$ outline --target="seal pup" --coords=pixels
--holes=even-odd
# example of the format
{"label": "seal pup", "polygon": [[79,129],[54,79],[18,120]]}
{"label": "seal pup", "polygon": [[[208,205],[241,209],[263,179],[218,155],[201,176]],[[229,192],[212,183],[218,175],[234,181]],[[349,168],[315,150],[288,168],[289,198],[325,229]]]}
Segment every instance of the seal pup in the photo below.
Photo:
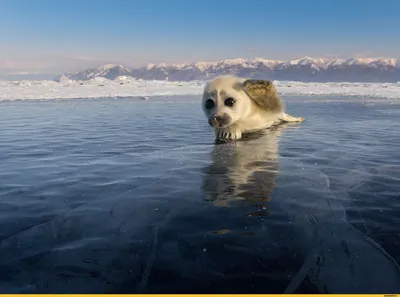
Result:
{"label": "seal pup", "polygon": [[300,122],[304,121],[304,117],[294,117],[286,113],[283,102],[280,98],[274,85],[271,81],[258,79],[247,79],[229,75],[224,75],[215,78],[207,83],[204,89],[202,101],[202,108],[204,113],[208,119],[208,124],[215,129],[216,140],[236,140],[241,139],[243,134],[255,132],[285,122]]}

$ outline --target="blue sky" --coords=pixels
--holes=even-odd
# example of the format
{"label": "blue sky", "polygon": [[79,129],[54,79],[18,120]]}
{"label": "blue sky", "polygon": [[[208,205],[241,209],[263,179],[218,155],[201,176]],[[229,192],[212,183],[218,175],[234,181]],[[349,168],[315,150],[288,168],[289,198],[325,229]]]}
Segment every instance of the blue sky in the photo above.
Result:
{"label": "blue sky", "polygon": [[70,0],[66,1],[46,0],[0,0],[0,68],[4,72],[25,73],[55,73],[80,69],[105,62],[136,66],[152,62],[188,62],[198,60],[215,60],[242,57],[261,57],[273,59],[289,59],[301,56],[322,57],[340,57],[375,56],[400,57],[400,0],[277,0],[273,1],[263,0],[109,0]]}

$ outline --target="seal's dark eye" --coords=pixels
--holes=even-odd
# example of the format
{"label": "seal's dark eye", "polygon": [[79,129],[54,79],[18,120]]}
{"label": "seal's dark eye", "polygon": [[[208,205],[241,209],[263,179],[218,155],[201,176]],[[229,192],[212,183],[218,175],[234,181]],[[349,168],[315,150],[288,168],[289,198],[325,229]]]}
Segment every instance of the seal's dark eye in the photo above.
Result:
{"label": "seal's dark eye", "polygon": [[205,107],[206,109],[210,109],[214,107],[214,101],[210,99],[209,99],[205,101]]}
{"label": "seal's dark eye", "polygon": [[229,107],[233,107],[235,103],[235,99],[231,98],[227,98],[226,100],[225,98],[224,104]]}

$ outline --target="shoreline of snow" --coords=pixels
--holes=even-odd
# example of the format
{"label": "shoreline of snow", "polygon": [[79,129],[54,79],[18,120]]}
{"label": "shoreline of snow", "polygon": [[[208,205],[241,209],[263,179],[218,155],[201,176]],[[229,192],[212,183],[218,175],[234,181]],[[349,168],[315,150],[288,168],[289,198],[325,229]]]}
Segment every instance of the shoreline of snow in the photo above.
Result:
{"label": "shoreline of snow", "polygon": [[[64,81],[58,82],[45,80],[41,81],[26,80],[24,81],[0,81],[0,101],[24,100],[63,99],[106,98],[139,97],[152,96],[193,95],[202,95],[205,82],[200,81],[176,82],[149,80],[140,80],[124,77],[120,77],[113,81],[102,78],[97,78],[87,81]],[[400,83],[363,83],[335,82],[319,83],[287,81],[274,81],[278,92],[283,96],[335,96],[375,98],[394,99],[400,99]]]}

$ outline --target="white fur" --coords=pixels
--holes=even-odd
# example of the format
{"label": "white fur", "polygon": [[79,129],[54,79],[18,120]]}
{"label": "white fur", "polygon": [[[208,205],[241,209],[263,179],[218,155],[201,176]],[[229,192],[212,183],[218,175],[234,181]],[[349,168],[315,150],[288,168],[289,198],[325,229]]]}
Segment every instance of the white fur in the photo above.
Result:
{"label": "white fur", "polygon": [[[202,101],[202,108],[205,115],[209,119],[215,116],[221,116],[225,114],[230,116],[232,120],[229,124],[222,127],[216,127],[214,128],[217,139],[241,139],[243,134],[254,132],[270,127],[283,121],[288,122],[302,121],[304,118],[297,118],[289,116],[283,111],[277,112],[273,112],[262,108],[253,101],[241,86],[246,79],[228,75],[220,76],[207,83],[204,90]],[[228,98],[233,98],[237,101],[233,107],[225,106],[224,101]],[[215,106],[211,109],[206,109],[205,104],[207,99],[213,99]]]}

